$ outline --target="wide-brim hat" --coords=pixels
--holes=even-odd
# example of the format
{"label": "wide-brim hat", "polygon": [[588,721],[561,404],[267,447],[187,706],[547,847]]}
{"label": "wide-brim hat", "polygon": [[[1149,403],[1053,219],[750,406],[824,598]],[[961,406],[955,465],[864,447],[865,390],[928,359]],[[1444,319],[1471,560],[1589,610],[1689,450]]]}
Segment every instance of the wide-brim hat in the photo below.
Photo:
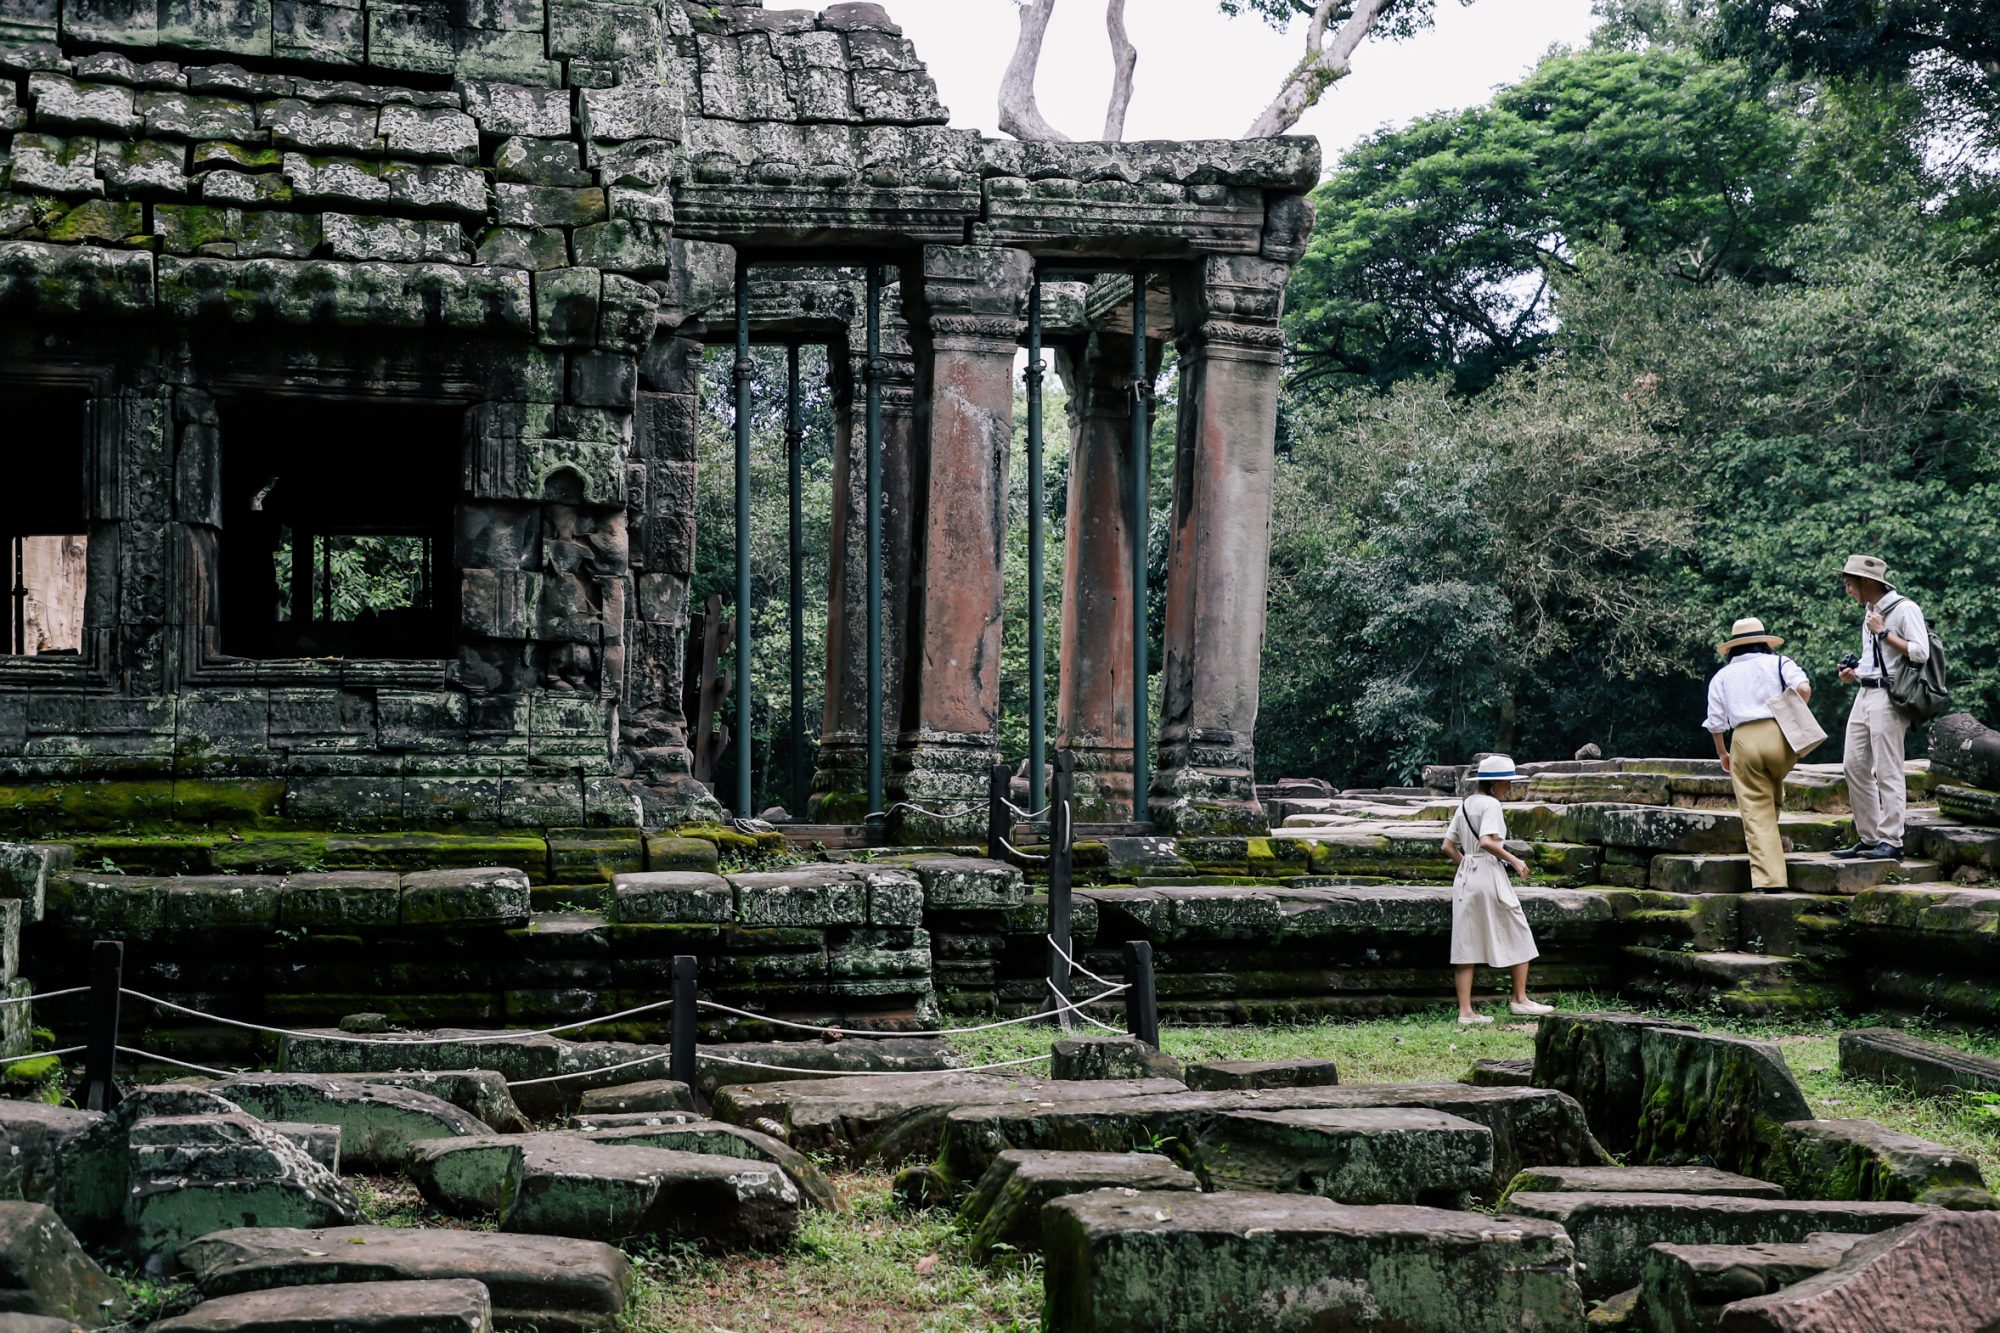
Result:
{"label": "wide-brim hat", "polygon": [[1850,556],[1840,572],[1844,576],[1850,576],[1874,581],[1886,588],[1894,588],[1889,580],[1886,562],[1879,557],[1860,554]]}
{"label": "wide-brim hat", "polygon": [[1482,758],[1471,775],[1472,780],[1476,782],[1514,781],[1523,779],[1523,775],[1517,772],[1512,757],[1502,754],[1491,754]]}
{"label": "wide-brim hat", "polygon": [[1745,617],[1734,622],[1730,638],[1717,645],[1717,652],[1725,655],[1736,648],[1754,644],[1762,644],[1774,649],[1781,647],[1785,642],[1783,638],[1766,632],[1766,627],[1760,619],[1753,617]]}

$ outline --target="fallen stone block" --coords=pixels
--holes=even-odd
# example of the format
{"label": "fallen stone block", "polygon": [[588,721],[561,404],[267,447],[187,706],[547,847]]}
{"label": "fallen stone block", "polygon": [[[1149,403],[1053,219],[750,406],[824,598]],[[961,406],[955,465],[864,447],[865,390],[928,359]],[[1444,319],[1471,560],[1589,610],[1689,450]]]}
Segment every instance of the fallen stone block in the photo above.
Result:
{"label": "fallen stone block", "polygon": [[1777,1199],[1785,1197],[1785,1191],[1777,1184],[1703,1166],[1539,1166],[1523,1170],[1507,1188],[1510,1195],[1518,1192],[1679,1193]]}
{"label": "fallen stone block", "polygon": [[1587,1297],[1605,1297],[1637,1284],[1645,1247],[1654,1244],[1741,1244],[1802,1241],[1815,1232],[1875,1233],[1930,1216],[1935,1210],[1907,1203],[1774,1200],[1661,1193],[1522,1193],[1511,1195],[1502,1208],[1502,1214],[1539,1218],[1562,1225],[1574,1243],[1580,1283]]}
{"label": "fallen stone block", "polygon": [[1578,1100],[1594,1133],[1610,1152],[1629,1153],[1636,1142],[1645,1079],[1640,1051],[1640,1035],[1650,1028],[1664,1026],[1684,1031],[1695,1031],[1693,1024],[1622,1013],[1556,1013],[1542,1017],[1537,1024],[1533,1077],[1534,1086],[1559,1090]]}
{"label": "fallen stone block", "polygon": [[[684,1238],[718,1250],[774,1245],[787,1239],[796,1228],[802,1193],[780,1166],[743,1157],[723,1157],[652,1147],[631,1139],[558,1132],[433,1141],[422,1145],[408,1172],[430,1203],[460,1216],[496,1215],[503,1231],[617,1241],[639,1238]],[[666,1132],[619,1131],[624,1135]]]}
{"label": "fallen stone block", "polygon": [[149,1325],[149,1333],[350,1333],[486,1333],[494,1327],[490,1297],[482,1283],[468,1279],[350,1283],[249,1292],[204,1301],[186,1314]]}
{"label": "fallen stone block", "polygon": [[43,1199],[53,1185],[57,1157],[62,1144],[102,1118],[98,1113],[29,1102],[0,1100],[0,1199],[23,1199],[31,1202]]}
{"label": "fallen stone block", "polygon": [[973,1245],[984,1256],[997,1252],[1042,1253],[1042,1207],[1057,1198],[1104,1188],[1164,1191],[1200,1191],[1196,1177],[1155,1153],[1080,1153],[1007,1151],[999,1155],[960,1210],[961,1219],[973,1232]]}
{"label": "fallen stone block", "polygon": [[1964,1052],[1890,1029],[1875,1028],[1842,1032],[1839,1039],[1839,1065],[1843,1076],[1903,1087],[1925,1096],[1962,1089],[2000,1093],[2000,1059]]}
{"label": "fallen stone block", "polygon": [[1780,1149],[1772,1159],[1770,1173],[1795,1197],[1830,1200],[1892,1200],[1935,1204],[1972,1211],[2000,1207],[2000,1202],[1986,1191],[1978,1162],[1960,1151],[1862,1119],[1814,1120],[1787,1122],[1781,1129]]}
{"label": "fallen stone block", "polygon": [[1057,1199],[1044,1210],[1047,1333],[1211,1333],[1228,1328],[1285,1333],[1382,1327],[1413,1333],[1516,1333],[1576,1329],[1583,1321],[1583,1302],[1571,1270],[1571,1247],[1560,1227],[1538,1221],[1421,1208],[1353,1206],[1305,1195],[1099,1191]]}
{"label": "fallen stone block", "polygon": [[495,1132],[504,1133],[528,1132],[532,1126],[515,1101],[502,1074],[490,1069],[461,1069],[353,1073],[344,1076],[352,1081],[405,1087],[432,1095],[452,1104]]}
{"label": "fallen stone block", "polygon": [[1644,1256],[1636,1304],[1641,1328],[1668,1333],[1714,1333],[1726,1305],[1785,1288],[1834,1266],[1862,1237],[1857,1235],[1817,1233],[1800,1242],[1740,1245],[1652,1245]]}
{"label": "fallen stone block", "polygon": [[1163,1150],[1201,1171],[1208,1165],[1201,1149],[1221,1117],[1235,1112],[1316,1109],[1420,1108],[1458,1116],[1486,1128],[1493,1138],[1493,1169],[1480,1195],[1495,1198],[1525,1165],[1595,1165],[1609,1160],[1591,1137],[1577,1103],[1562,1094],[1545,1089],[1475,1088],[1460,1084],[1382,1085],[1221,1093],[1171,1093],[1053,1104],[1030,1095],[996,1105],[959,1107],[945,1115],[940,1157],[949,1179],[976,1181],[999,1152],[1009,1148],[1079,1151]]}
{"label": "fallen stone block", "polygon": [[1184,1080],[1192,1091],[1217,1091],[1290,1087],[1331,1087],[1340,1083],[1334,1060],[1311,1057],[1284,1061],[1213,1061],[1188,1064]]}
{"label": "fallen stone block", "polygon": [[1992,1333],[2000,1327],[2000,1265],[1993,1261],[2000,1248],[2000,1213],[1937,1213],[1906,1227],[1870,1236],[1851,1247],[1836,1265],[1779,1292],[1740,1301],[1725,1308],[1719,1325],[1723,1333]]}
{"label": "fallen stone block", "polygon": [[586,1132],[602,1130],[655,1127],[687,1123],[705,1118],[700,1113],[692,1111],[672,1111],[668,1112],[625,1112],[571,1116],[567,1129]]}
{"label": "fallen stone block", "polygon": [[1130,1035],[1092,1035],[1060,1039],[1052,1047],[1051,1078],[1061,1081],[1093,1081],[1162,1078],[1182,1081],[1183,1070],[1179,1061]]}
{"label": "fallen stone block", "polygon": [[263,1120],[264,1125],[301,1149],[314,1161],[336,1176],[341,1175],[341,1130],[338,1125],[268,1120]]}
{"label": "fallen stone block", "polygon": [[0,1313],[0,1333],[83,1333],[83,1326],[70,1319],[37,1315]]}
{"label": "fallen stone block", "polygon": [[84,1251],[53,1210],[39,1203],[0,1202],[0,1311],[78,1321],[97,1327],[123,1319],[131,1307],[122,1289]]}
{"label": "fallen stone block", "polygon": [[1488,1087],[1522,1087],[1533,1086],[1533,1059],[1483,1058],[1474,1061],[1469,1080],[1473,1086]]}
{"label": "fallen stone block", "polygon": [[497,1329],[565,1333],[610,1329],[625,1311],[631,1277],[630,1261],[613,1246],[589,1240],[446,1229],[363,1227],[302,1230],[257,1227],[233,1229],[205,1236],[183,1248],[178,1258],[208,1300],[244,1292],[345,1283],[471,1279],[488,1289]]}
{"label": "fallen stone block", "polygon": [[1461,1207],[1470,1195],[1492,1181],[1493,1135],[1487,1128],[1456,1116],[1428,1110],[1400,1108],[1356,1108],[1234,1112],[1220,1116],[1201,1141],[1199,1158],[1208,1187],[1219,1190],[1309,1193],[1351,1204],[1415,1203]]}
{"label": "fallen stone block", "polygon": [[420,1141],[453,1136],[489,1135],[494,1131],[458,1107],[431,1094],[406,1087],[350,1081],[334,1076],[255,1072],[209,1085],[210,1090],[263,1120],[304,1121],[339,1126],[341,1150],[350,1170],[397,1172],[412,1158],[412,1145]]}
{"label": "fallen stone block", "polygon": [[648,1080],[585,1091],[578,1105],[577,1114],[582,1117],[633,1112],[691,1111],[695,1109],[692,1095],[686,1084],[672,1080]]}
{"label": "fallen stone block", "polygon": [[839,1211],[838,1194],[812,1159],[769,1134],[723,1122],[673,1113],[671,1118],[653,1116],[655,1123],[629,1126],[593,1125],[581,1132],[594,1141],[657,1148],[770,1163],[783,1169],[808,1203],[829,1211]]}
{"label": "fallen stone block", "polygon": [[1642,1110],[1632,1160],[1637,1163],[1704,1162],[1752,1176],[1763,1177],[1765,1164],[1780,1147],[1781,1127],[1788,1122],[1811,1119],[1813,1113],[1775,1045],[1741,1038],[1655,1027],[1642,1030],[1639,1041],[1643,1075]]}

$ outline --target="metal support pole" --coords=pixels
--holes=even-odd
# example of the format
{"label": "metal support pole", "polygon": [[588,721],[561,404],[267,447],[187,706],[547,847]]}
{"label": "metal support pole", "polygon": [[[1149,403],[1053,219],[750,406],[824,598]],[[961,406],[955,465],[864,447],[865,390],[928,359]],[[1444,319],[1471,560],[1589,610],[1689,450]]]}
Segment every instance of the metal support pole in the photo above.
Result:
{"label": "metal support pole", "polygon": [[1146,328],[1146,274],[1140,270],[1133,277],[1133,347],[1131,424],[1132,484],[1130,515],[1132,554],[1133,682],[1133,741],[1134,823],[1146,823],[1148,818],[1150,725],[1148,675],[1148,570],[1150,518],[1150,398]]}
{"label": "metal support pole", "polygon": [[789,808],[795,819],[804,817],[807,799],[807,780],[805,758],[803,603],[804,599],[802,491],[802,456],[804,432],[801,399],[800,348],[795,344],[788,346],[787,429],[790,575],[788,621],[790,667],[790,721],[792,736],[790,759]]}
{"label": "metal support pole", "polygon": [[93,945],[90,1009],[86,1051],[84,1084],[79,1100],[85,1110],[101,1112],[112,1110],[124,1097],[115,1080],[122,988],[123,943],[116,941],[98,940]]}
{"label": "metal support pole", "polygon": [[987,847],[989,858],[997,860],[1009,860],[1005,845],[1012,830],[1012,817],[1008,805],[1012,775],[1007,765],[996,762],[989,771]]}
{"label": "metal support pole", "polygon": [[1152,944],[1143,940],[1126,941],[1123,947],[1126,983],[1131,987],[1125,994],[1128,1032],[1155,1050],[1159,1045],[1159,1031]]}
{"label": "metal support pole", "polygon": [[1045,805],[1045,651],[1044,594],[1043,391],[1041,283],[1038,278],[1031,286],[1028,317],[1028,361],[1026,371],[1027,422],[1028,585],[1029,700],[1028,809],[1039,810]]}
{"label": "metal support pole", "polygon": [[865,399],[866,519],[865,523],[867,606],[867,749],[868,809],[871,819],[885,808],[882,681],[883,673],[882,648],[882,379],[881,337],[883,273],[880,265],[867,267]]}
{"label": "metal support pole", "polygon": [[681,954],[673,959],[671,978],[670,1043],[669,1072],[671,1079],[682,1083],[694,1093],[698,1082],[697,1043],[697,1002],[696,957]]}
{"label": "metal support pole", "polygon": [[750,426],[753,364],[750,351],[749,261],[739,254],[736,272],[735,449],[736,593],[736,689],[736,780],[735,815],[740,818],[754,817],[752,780],[751,587],[750,550],[751,524],[750,483]]}
{"label": "metal support pole", "polygon": [[27,655],[25,627],[25,607],[29,589],[25,583],[25,538],[17,534],[12,541],[12,554],[13,574],[10,594],[12,605],[10,652],[15,655]]}
{"label": "metal support pole", "polygon": [[[1056,751],[1053,764],[1054,774],[1050,803],[1050,859],[1048,901],[1049,936],[1048,979],[1053,991],[1052,999],[1069,1000],[1070,959],[1074,948],[1071,937],[1072,884],[1074,828],[1070,810],[1074,792],[1074,757],[1068,749]],[[1055,1023],[1066,1031],[1071,1025],[1071,1017],[1065,1010],[1057,1016]]]}

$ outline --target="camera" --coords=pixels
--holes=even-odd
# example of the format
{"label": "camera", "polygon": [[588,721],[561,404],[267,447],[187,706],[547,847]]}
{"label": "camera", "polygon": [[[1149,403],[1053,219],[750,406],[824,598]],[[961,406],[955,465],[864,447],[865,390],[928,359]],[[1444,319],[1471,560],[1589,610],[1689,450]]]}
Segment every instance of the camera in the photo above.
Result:
{"label": "camera", "polygon": [[1860,659],[1857,654],[1849,653],[1839,658],[1836,664],[1837,670],[1851,671],[1858,670]]}

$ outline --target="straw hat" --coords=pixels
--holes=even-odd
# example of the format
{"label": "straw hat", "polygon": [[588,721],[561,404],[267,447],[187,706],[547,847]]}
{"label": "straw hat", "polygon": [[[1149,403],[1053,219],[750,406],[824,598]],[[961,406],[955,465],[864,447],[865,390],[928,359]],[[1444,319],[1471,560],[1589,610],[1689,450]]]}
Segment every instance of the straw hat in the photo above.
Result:
{"label": "straw hat", "polygon": [[1502,754],[1491,754],[1481,758],[1471,778],[1477,782],[1506,781],[1521,780],[1522,776],[1516,771],[1514,762],[1509,756]]}
{"label": "straw hat", "polygon": [[1762,621],[1754,617],[1745,617],[1734,622],[1729,639],[1717,645],[1717,652],[1725,655],[1736,648],[1752,644],[1762,644],[1774,649],[1782,646],[1784,641],[1781,637],[1768,634]]}
{"label": "straw hat", "polygon": [[1879,557],[1859,554],[1855,554],[1850,556],[1841,571],[1842,576],[1850,576],[1874,581],[1886,588],[1894,588],[1889,581],[1886,562]]}

